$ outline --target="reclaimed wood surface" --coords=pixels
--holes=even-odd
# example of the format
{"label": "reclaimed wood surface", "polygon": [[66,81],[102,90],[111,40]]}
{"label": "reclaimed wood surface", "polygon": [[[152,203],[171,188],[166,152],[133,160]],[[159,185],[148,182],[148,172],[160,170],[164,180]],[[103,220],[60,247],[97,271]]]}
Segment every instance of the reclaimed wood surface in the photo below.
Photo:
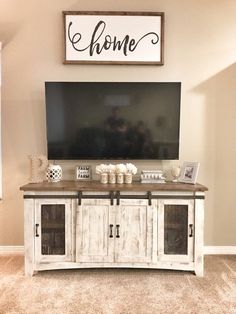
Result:
{"label": "reclaimed wood surface", "polygon": [[103,184],[98,181],[84,181],[80,182],[76,181],[61,181],[56,183],[50,182],[34,183],[30,183],[20,187],[20,190],[25,191],[101,191],[137,191],[135,192],[144,191],[180,191],[199,192],[203,192],[209,189],[205,186],[197,183],[193,184],[168,182],[164,183],[157,183],[147,184],[138,182],[134,182],[131,184]]}

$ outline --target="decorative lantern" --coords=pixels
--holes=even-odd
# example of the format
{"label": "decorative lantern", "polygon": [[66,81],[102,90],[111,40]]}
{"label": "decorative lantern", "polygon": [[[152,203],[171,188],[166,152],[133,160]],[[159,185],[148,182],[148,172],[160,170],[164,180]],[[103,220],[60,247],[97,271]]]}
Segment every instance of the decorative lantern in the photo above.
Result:
{"label": "decorative lantern", "polygon": [[58,182],[62,180],[62,169],[60,165],[49,164],[48,168],[47,169],[46,175],[48,182]]}

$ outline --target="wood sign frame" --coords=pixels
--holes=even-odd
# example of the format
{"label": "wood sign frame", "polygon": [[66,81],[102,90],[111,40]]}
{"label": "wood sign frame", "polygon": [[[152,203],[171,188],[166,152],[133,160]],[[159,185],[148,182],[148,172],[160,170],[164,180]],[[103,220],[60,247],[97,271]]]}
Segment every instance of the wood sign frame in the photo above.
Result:
{"label": "wood sign frame", "polygon": [[63,11],[64,25],[65,55],[64,64],[138,64],[163,65],[164,25],[164,12],[108,12],[74,11]]}

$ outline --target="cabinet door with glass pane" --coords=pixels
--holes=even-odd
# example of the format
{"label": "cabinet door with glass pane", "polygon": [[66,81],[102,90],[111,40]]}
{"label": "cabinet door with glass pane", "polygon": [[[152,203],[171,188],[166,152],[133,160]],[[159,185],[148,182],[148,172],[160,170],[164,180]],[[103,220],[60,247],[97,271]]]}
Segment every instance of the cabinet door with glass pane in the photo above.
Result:
{"label": "cabinet door with glass pane", "polygon": [[49,262],[72,261],[72,203],[71,199],[37,199],[35,205],[35,255],[37,263],[44,262]]}
{"label": "cabinet door with glass pane", "polygon": [[194,200],[166,199],[158,201],[158,256],[160,261],[168,261],[189,262],[193,261],[194,230]]}

